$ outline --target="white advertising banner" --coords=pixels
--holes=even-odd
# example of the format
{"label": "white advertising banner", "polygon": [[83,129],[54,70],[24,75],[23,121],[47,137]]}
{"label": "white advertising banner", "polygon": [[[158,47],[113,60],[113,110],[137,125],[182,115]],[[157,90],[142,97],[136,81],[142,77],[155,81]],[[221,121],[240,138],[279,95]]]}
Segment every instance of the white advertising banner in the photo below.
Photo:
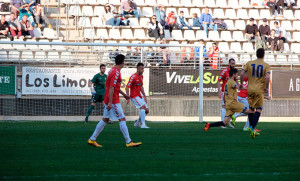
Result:
{"label": "white advertising banner", "polygon": [[[91,95],[89,82],[95,74],[99,73],[99,68],[58,68],[36,67],[22,67],[22,94],[27,95]],[[124,92],[125,88],[129,80],[130,76],[136,72],[136,68],[123,68],[121,71],[122,79],[123,79],[121,87]],[[147,96],[149,92],[149,69],[145,69],[144,74],[144,88]],[[106,68],[106,74],[109,72],[110,68]]]}

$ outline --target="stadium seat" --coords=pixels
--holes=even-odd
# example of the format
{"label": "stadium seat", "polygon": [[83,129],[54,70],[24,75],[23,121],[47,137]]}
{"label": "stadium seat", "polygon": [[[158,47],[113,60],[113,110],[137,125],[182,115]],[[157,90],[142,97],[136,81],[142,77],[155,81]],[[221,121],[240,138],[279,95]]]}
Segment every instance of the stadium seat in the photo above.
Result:
{"label": "stadium seat", "polygon": [[240,41],[244,41],[245,40],[244,35],[242,31],[234,31],[233,34],[233,40]]}
{"label": "stadium seat", "polygon": [[145,33],[144,29],[135,29],[134,32],[134,38],[137,39],[142,39],[140,40],[145,39],[146,39]]}
{"label": "stadium seat", "polygon": [[196,33],[196,38],[197,40],[201,39],[206,40],[208,39],[207,36],[206,32],[203,30],[197,30]]}
{"label": "stadium seat", "polygon": [[214,13],[213,17],[216,18],[224,18],[225,17],[223,9],[214,9]]}
{"label": "stadium seat", "polygon": [[[180,47],[169,47],[169,50],[177,52],[180,52],[180,50],[181,52]],[[169,44],[172,45],[177,45],[180,43],[177,41],[170,41]],[[174,31],[175,31],[175,30],[174,29]]]}
{"label": "stadium seat", "polygon": [[[13,44],[12,47],[17,50],[22,49],[20,50],[25,49],[26,49],[24,44]],[[23,40],[19,39],[15,39],[14,42],[25,42]]]}
{"label": "stadium seat", "polygon": [[172,33],[172,38],[176,40],[183,40],[182,34],[182,30],[173,30]]}
{"label": "stadium seat", "polygon": [[215,7],[216,5],[215,4],[215,0],[204,0],[205,7],[206,6],[211,7]]}
{"label": "stadium seat", "polygon": [[241,57],[240,61],[242,62],[246,62],[245,63],[252,60],[250,55],[248,54],[245,54],[241,55]]}
{"label": "stadium seat", "polygon": [[[181,0],[181,5],[185,6],[183,7],[188,7],[193,6],[192,1],[190,0]],[[170,2],[174,1],[175,0],[171,0]]]}
{"label": "stadium seat", "polygon": [[294,30],[298,30],[299,32],[300,28],[300,21],[293,21],[293,28]]}
{"label": "stadium seat", "polygon": [[156,0],[145,0],[145,4],[147,5],[151,5],[152,6],[156,5]]}
{"label": "stadium seat", "polygon": [[203,0],[192,0],[192,5],[198,7],[200,7],[204,5],[203,2]]}
{"label": "stadium seat", "polygon": [[171,38],[170,31],[166,29],[164,31],[165,39],[170,39]]}
{"label": "stadium seat", "polygon": [[191,8],[190,11],[190,15],[191,17],[193,13],[197,13],[197,14],[199,17],[199,19],[201,15],[200,8]]}
{"label": "stadium seat", "polygon": [[[63,45],[52,45],[52,49],[57,50],[64,50],[65,49]],[[51,41],[54,43],[55,42],[60,43],[63,41],[59,40],[55,40]]]}
{"label": "stadium seat", "polygon": [[224,21],[227,25],[227,29],[231,30],[235,28],[233,22],[233,20],[224,20]]}
{"label": "stadium seat", "polygon": [[57,38],[56,35],[55,31],[51,28],[44,28],[43,32],[43,36],[48,39],[56,39]]}
{"label": "stadium seat", "polygon": [[[143,16],[152,17],[152,16],[154,13],[153,12],[153,8],[151,7],[143,7],[142,10],[142,14]],[[176,11],[175,12],[176,14]]]}
{"label": "stadium seat", "polygon": [[295,18],[296,19],[300,20],[300,10],[295,10],[295,16],[294,14]]}
{"label": "stadium seat", "polygon": [[220,42],[218,45],[220,51],[223,52],[230,52],[229,47],[227,42]]}
{"label": "stadium seat", "polygon": [[120,5],[121,3],[121,1],[119,0],[109,0],[109,3],[115,5]]}
{"label": "stadium seat", "polygon": [[34,55],[36,61],[46,61],[46,55],[44,51],[36,51],[35,53],[35,57]]}
{"label": "stadium seat", "polygon": [[122,29],[122,36],[120,37],[123,37],[125,39],[133,39],[133,34],[131,29]]}
{"label": "stadium seat", "polygon": [[85,0],[73,0],[74,3],[77,3],[82,5],[85,4]]}
{"label": "stadium seat", "polygon": [[226,0],[216,0],[216,6],[222,8],[227,7],[227,5]]}
{"label": "stadium seat", "polygon": [[102,39],[109,39],[109,37],[106,29],[97,29],[97,33],[96,37]]}
{"label": "stadium seat", "polygon": [[143,0],[135,0],[134,2],[138,5],[136,6],[140,6],[145,4],[145,1]]}
{"label": "stadium seat", "polygon": [[289,44],[288,43],[284,43],[284,51],[289,52],[290,51]]}
{"label": "stadium seat", "polygon": [[300,63],[299,60],[299,59],[298,55],[292,54],[294,55],[289,55],[288,59],[290,59],[288,60],[294,63]]}
{"label": "stadium seat", "polygon": [[286,55],[279,54],[278,56],[277,54],[276,61],[277,62],[287,62],[288,60]]}
{"label": "stadium seat", "polygon": [[215,42],[206,42],[206,46],[207,52],[211,46],[212,48],[212,44]]}
{"label": "stadium seat", "polygon": [[291,34],[292,33],[287,31],[285,34],[285,38],[289,41],[293,40],[292,39]]}
{"label": "stadium seat", "polygon": [[289,20],[294,19],[294,15],[292,10],[284,10],[283,13],[285,19],[291,19]]}
{"label": "stadium seat", "polygon": [[218,41],[220,39],[219,36],[219,32],[217,31],[209,31],[209,37],[208,35],[209,40]]}
{"label": "stadium seat", "polygon": [[291,46],[291,51],[296,53],[300,53],[300,43],[292,43]]}
{"label": "stadium seat", "polygon": [[[270,29],[275,29],[274,24],[275,20],[270,21],[270,25],[269,23]],[[280,27],[280,21],[277,21],[279,25]]]}
{"label": "stadium seat", "polygon": [[20,59],[20,52],[18,51],[9,51],[8,54],[8,59],[11,61],[19,61]]}
{"label": "stadium seat", "polygon": [[61,61],[65,61],[68,62],[72,61],[72,53],[68,51],[63,51],[61,54],[61,58],[60,56]]}
{"label": "stadium seat", "polygon": [[98,4],[97,0],[88,0],[86,3],[90,5],[98,5]]}
{"label": "stadium seat", "polygon": [[120,30],[118,29],[109,29],[109,37],[112,39],[120,39],[121,37]]}
{"label": "stadium seat", "polygon": [[105,9],[104,10],[104,6],[95,6],[94,11],[94,15],[97,16],[101,17],[102,13]]}
{"label": "stadium seat", "polygon": [[226,9],[225,16],[226,18],[231,19],[236,19],[236,13],[235,9]]}
{"label": "stadium seat", "polygon": [[245,30],[246,25],[244,20],[236,20],[235,24],[235,28],[239,30]]}
{"label": "stadium seat", "polygon": [[91,27],[91,25],[89,17],[80,17],[79,20],[78,25],[82,27]]}
{"label": "stadium seat", "polygon": [[169,1],[167,0],[159,0],[159,2],[156,2],[165,6],[168,6],[169,5]]}
{"label": "stadium seat", "polygon": [[264,60],[267,62],[275,62],[275,59],[274,54],[270,54],[270,52],[268,55],[268,52],[265,56]]}
{"label": "stadium seat", "polygon": [[177,7],[175,6],[181,6],[182,3],[180,3],[180,0],[173,0],[169,1],[169,6],[175,7],[173,6]]}
{"label": "stadium seat", "polygon": [[133,27],[139,27],[139,23],[137,18],[128,18],[129,21],[130,19],[130,26]]}
{"label": "stadium seat", "polygon": [[179,8],[178,11],[178,15],[179,15],[181,10],[182,11],[184,12],[184,16],[186,17],[189,16],[189,12],[187,8]]}
{"label": "stadium seat", "polygon": [[70,15],[75,16],[81,16],[82,15],[81,11],[80,6],[70,6],[70,12],[69,10]]}
{"label": "stadium seat", "polygon": [[296,42],[300,42],[300,32],[293,32],[293,40],[298,41]]}
{"label": "stadium seat", "polygon": [[21,60],[24,61],[33,61],[34,60],[33,53],[32,51],[22,51],[21,56]]}
{"label": "stadium seat", "polygon": [[[178,15],[177,12],[176,8],[166,8],[166,15],[168,15],[172,10],[175,14],[176,17]],[[189,14],[185,15],[185,16],[189,16],[187,15]]]}
{"label": "stadium seat", "polygon": [[248,14],[246,9],[238,9],[237,13],[238,17],[238,18],[243,19],[249,19]]}
{"label": "stadium seat", "polygon": [[102,26],[102,22],[101,18],[97,17],[92,17],[91,24],[91,26],[97,27],[101,27]]}
{"label": "stadium seat", "polygon": [[228,3],[228,7],[237,8],[238,8],[239,2],[238,4],[238,0],[229,0]]}
{"label": "stadium seat", "polygon": [[44,50],[48,50],[52,49],[50,45],[49,42],[49,40],[39,40],[39,42],[49,43],[47,44],[48,45],[38,45],[39,49]]}
{"label": "stadium seat", "polygon": [[58,61],[59,59],[59,53],[55,51],[49,51],[47,56],[47,60],[51,62],[54,61]]}
{"label": "stadium seat", "polygon": [[221,40],[228,41],[232,41],[232,39],[231,32],[229,31],[221,31]]}
{"label": "stadium seat", "polygon": [[255,20],[260,19],[260,17],[258,9],[250,9],[249,12],[249,17],[251,17],[255,19]]}
{"label": "stadium seat", "polygon": [[282,27],[286,30],[293,30],[291,23],[291,21],[282,21],[281,23],[281,27]]}
{"label": "stadium seat", "polygon": [[41,29],[39,28],[34,28],[33,33],[34,33],[34,37],[38,38],[42,38],[42,36]]}
{"label": "stadium seat", "polygon": [[195,34],[193,30],[185,30],[184,33],[184,39],[191,40],[195,40],[196,38],[195,39]]}
{"label": "stadium seat", "polygon": [[[39,49],[38,46],[39,45],[26,45],[26,48],[31,50],[35,50]],[[27,42],[36,42],[36,40],[29,39],[27,40],[25,41]]]}
{"label": "stadium seat", "polygon": [[236,52],[242,52],[241,45],[241,43],[239,42],[232,42],[230,48],[231,51]]}
{"label": "stadium seat", "polygon": [[270,12],[270,10],[268,9],[262,9],[260,12],[260,18],[265,18],[269,19],[271,17]]}
{"label": "stadium seat", "polygon": [[83,6],[82,8],[82,12],[83,16],[93,16],[94,15],[92,6]]}
{"label": "stadium seat", "polygon": [[140,18],[140,26],[142,27],[146,27],[147,29],[148,26],[148,22],[149,24],[150,20],[149,18]]}
{"label": "stadium seat", "polygon": [[[239,7],[246,8],[247,8],[251,7],[249,3],[249,0],[239,0]],[[249,14],[250,14],[250,13],[249,12]]]}
{"label": "stadium seat", "polygon": [[243,51],[246,52],[254,52],[254,48],[252,43],[248,42],[247,43],[243,43]]}
{"label": "stadium seat", "polygon": [[232,58],[236,61],[237,65],[238,64],[240,63],[240,59],[238,55],[239,54],[232,53],[230,54],[229,55],[229,59]]}

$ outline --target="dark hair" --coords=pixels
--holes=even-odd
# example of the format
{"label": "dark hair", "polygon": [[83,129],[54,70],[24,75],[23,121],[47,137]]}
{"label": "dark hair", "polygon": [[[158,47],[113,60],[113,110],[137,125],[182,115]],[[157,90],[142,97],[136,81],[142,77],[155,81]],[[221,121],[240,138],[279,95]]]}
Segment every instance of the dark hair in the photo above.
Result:
{"label": "dark hair", "polygon": [[120,65],[124,62],[125,58],[126,57],[122,54],[120,54],[116,56],[115,59],[115,63],[116,65]]}
{"label": "dark hair", "polygon": [[230,64],[232,62],[230,61],[235,61],[235,59],[234,58],[230,58],[229,61]]}
{"label": "dark hair", "polygon": [[180,11],[180,13],[185,13],[182,11]]}
{"label": "dark hair", "polygon": [[204,43],[204,39],[200,39],[199,41],[203,41]]}
{"label": "dark hair", "polygon": [[257,49],[256,54],[257,58],[264,58],[265,52],[266,51],[262,48],[258,48],[260,49]]}
{"label": "dark hair", "polygon": [[212,45],[217,45],[216,42],[213,42]]}
{"label": "dark hair", "polygon": [[[111,10],[111,7],[109,3],[107,3],[104,8],[106,13],[106,14],[110,12],[111,12],[112,8]],[[109,12],[106,8],[107,5],[109,8]]]}
{"label": "dark hair", "polygon": [[140,62],[137,64],[137,68],[140,66],[144,66],[144,64]]}
{"label": "dark hair", "polygon": [[153,15],[152,18],[157,16],[155,15]]}
{"label": "dark hair", "polygon": [[106,67],[106,65],[105,64],[101,64],[100,66],[100,70],[102,67]]}
{"label": "dark hair", "polygon": [[275,20],[274,24],[278,25],[278,22],[276,21]]}
{"label": "dark hair", "polygon": [[230,77],[234,76],[233,75],[238,73],[238,70],[234,68],[232,69],[230,69],[229,74]]}

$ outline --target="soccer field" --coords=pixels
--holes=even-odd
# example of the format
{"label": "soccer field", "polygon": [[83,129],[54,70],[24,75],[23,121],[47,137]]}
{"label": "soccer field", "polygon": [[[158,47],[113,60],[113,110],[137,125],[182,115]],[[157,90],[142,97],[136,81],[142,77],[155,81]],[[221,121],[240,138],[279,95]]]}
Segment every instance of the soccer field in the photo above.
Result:
{"label": "soccer field", "polygon": [[0,128],[0,180],[120,180],[197,180],[201,179],[208,180],[298,180],[300,176],[300,123],[259,123],[258,128],[262,129],[261,135],[254,140],[250,138],[249,133],[241,131],[244,124],[239,122],[235,129],[212,128],[207,132],[203,131],[204,124],[196,123],[149,123],[150,129],[146,130],[133,127],[133,122],[127,122],[132,140],[143,141],[143,146],[135,148],[126,148],[118,123],[107,125],[97,141],[105,147],[97,148],[88,145],[87,141],[98,122],[91,122],[86,125],[81,122],[0,122]]}

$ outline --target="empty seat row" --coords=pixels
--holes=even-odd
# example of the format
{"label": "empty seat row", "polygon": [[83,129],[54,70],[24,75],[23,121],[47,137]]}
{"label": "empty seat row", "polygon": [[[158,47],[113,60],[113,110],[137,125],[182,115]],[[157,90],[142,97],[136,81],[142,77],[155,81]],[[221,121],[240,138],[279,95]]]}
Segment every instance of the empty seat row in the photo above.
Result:
{"label": "empty seat row", "polygon": [[65,52],[58,52],[54,51],[50,52],[38,51],[35,52],[31,51],[6,51],[0,50],[0,56],[2,57],[1,60],[4,61],[70,61],[72,60],[72,56],[71,52],[63,51]]}
{"label": "empty seat row", "polygon": [[[8,46],[1,46],[0,50],[1,49],[9,49],[26,50],[59,50],[61,51],[67,49],[62,45],[33,45],[35,44],[31,45],[27,44],[28,45],[22,44],[11,44]],[[24,41],[20,39],[16,39],[12,42],[24,42],[26,41]],[[49,40],[39,40],[38,42],[40,42],[49,43]],[[38,41],[29,39],[26,42],[37,42]],[[59,43],[63,41],[59,40],[54,40],[51,42],[57,42]],[[8,39],[1,39],[1,41],[11,41]]]}

